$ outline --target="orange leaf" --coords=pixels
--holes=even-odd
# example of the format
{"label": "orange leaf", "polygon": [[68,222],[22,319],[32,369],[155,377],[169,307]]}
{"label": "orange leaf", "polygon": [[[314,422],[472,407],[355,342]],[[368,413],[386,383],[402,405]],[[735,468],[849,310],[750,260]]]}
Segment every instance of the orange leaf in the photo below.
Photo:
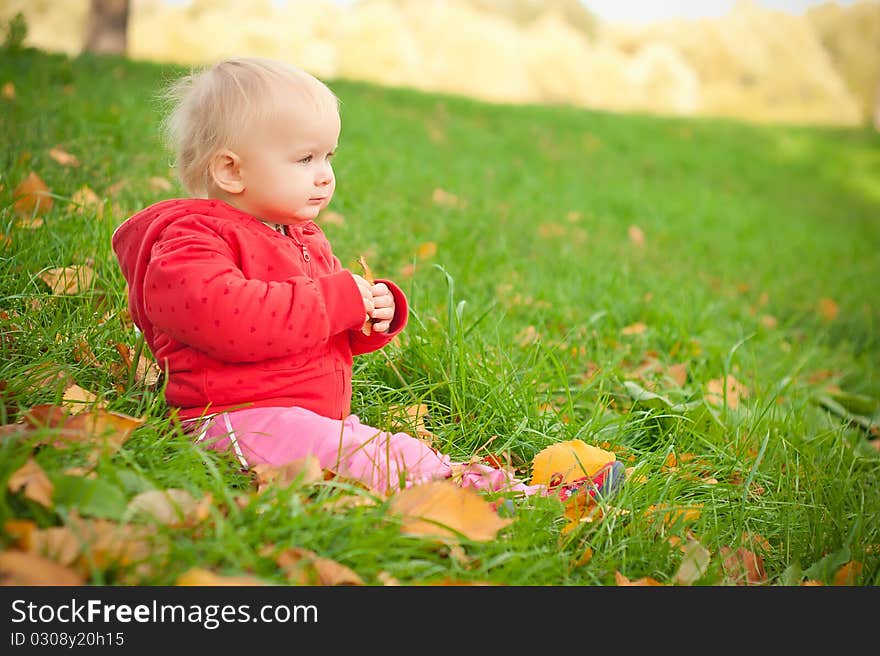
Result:
{"label": "orange leaf", "polygon": [[28,218],[35,215],[47,212],[52,208],[53,204],[49,188],[35,172],[31,171],[26,179],[17,186],[13,193],[14,203],[13,207],[16,214],[23,218]]}
{"label": "orange leaf", "polygon": [[324,480],[324,472],[317,458],[311,455],[306,456],[281,466],[274,466],[266,464],[257,464],[252,469],[256,476],[257,491],[262,491],[271,484],[286,486],[299,478],[301,484],[308,484]]}
{"label": "orange leaf", "polygon": [[33,500],[47,508],[53,508],[52,500],[53,486],[43,470],[34,459],[30,458],[27,463],[12,474],[8,481],[8,489],[14,493],[24,488],[24,496]]}
{"label": "orange leaf", "polygon": [[586,476],[592,477],[605,465],[616,460],[614,453],[585,443],[581,440],[576,439],[557,443],[545,448],[532,459],[532,474],[531,485],[559,485]]}
{"label": "orange leaf", "polygon": [[827,322],[833,321],[839,315],[839,306],[835,301],[829,298],[824,297],[819,300],[818,308],[821,316]]}
{"label": "orange leaf", "polygon": [[484,542],[493,540],[499,531],[511,523],[512,519],[501,519],[487,501],[471,488],[463,488],[448,481],[435,481],[406,488],[393,498],[390,507],[391,512],[402,516],[401,532],[411,535],[456,540],[460,534],[473,541]]}
{"label": "orange leaf", "polygon": [[15,87],[13,82],[5,82],[2,86],[2,90],[0,90],[0,94],[6,99],[11,100],[15,100],[16,94]]}
{"label": "orange leaf", "polygon": [[742,547],[735,551],[729,547],[723,545],[720,550],[723,559],[722,564],[726,577],[733,583],[737,585],[759,585],[767,582],[767,578],[762,558],[751,551]]}
{"label": "orange leaf", "polygon": [[80,586],[85,585],[84,579],[75,572],[41,556],[16,550],[7,550],[0,553],[0,584],[10,586]]}
{"label": "orange leaf", "polygon": [[[345,585],[363,585],[362,579],[353,570],[331,559],[318,556],[315,552],[299,547],[292,547],[284,550],[275,556],[275,561],[284,571],[289,583],[295,585],[320,585],[324,586]],[[261,555],[267,555],[270,549],[266,549]]]}
{"label": "orange leaf", "polygon": [[75,265],[73,266],[51,268],[40,274],[40,278],[49,286],[54,294],[71,295],[90,289],[95,277],[93,269],[86,265]]}
{"label": "orange leaf", "polygon": [[628,229],[628,233],[630,241],[636,246],[639,247],[643,246],[645,242],[645,238],[644,233],[640,228],[634,225],[630,225]]}
{"label": "orange leaf", "polygon": [[139,493],[128,502],[127,509],[147,514],[161,524],[171,526],[180,526],[190,523],[191,519],[195,517],[199,507],[198,503],[189,492],[181,489],[170,488],[161,490],[149,490]]}
{"label": "orange leaf", "polygon": [[853,586],[861,573],[862,569],[862,563],[857,561],[850,561],[840,567],[835,574],[832,585],[837,586]]}
{"label": "orange leaf", "polygon": [[740,398],[747,398],[749,395],[749,390],[743,385],[732,375],[728,374],[725,379],[718,379],[710,380],[707,384],[707,392],[705,396],[706,400],[713,405],[721,407],[724,403],[724,393],[726,387],[727,404],[732,410],[738,407]]}
{"label": "orange leaf", "polygon": [[194,567],[181,574],[175,581],[175,586],[265,586],[270,584],[258,578],[247,575],[229,576],[221,575],[206,569],[198,567]]}
{"label": "orange leaf", "polygon": [[49,154],[52,159],[64,166],[78,167],[80,163],[76,156],[71,154],[59,147],[56,147],[49,150]]}
{"label": "orange leaf", "polygon": [[627,578],[627,577],[618,571],[615,571],[615,578],[617,586],[664,586],[665,584],[661,583],[650,577],[645,577],[632,581]]}
{"label": "orange leaf", "polygon": [[431,241],[420,244],[417,250],[417,254],[420,259],[428,259],[436,255],[437,249],[437,243]]}
{"label": "orange leaf", "polygon": [[93,405],[97,399],[95,395],[75,384],[68,387],[64,392],[62,399],[62,407],[72,414],[77,414],[86,410],[88,407]]}
{"label": "orange leaf", "polygon": [[623,328],[621,331],[621,334],[626,335],[630,335],[643,334],[647,329],[647,325],[642,322],[637,322]]}

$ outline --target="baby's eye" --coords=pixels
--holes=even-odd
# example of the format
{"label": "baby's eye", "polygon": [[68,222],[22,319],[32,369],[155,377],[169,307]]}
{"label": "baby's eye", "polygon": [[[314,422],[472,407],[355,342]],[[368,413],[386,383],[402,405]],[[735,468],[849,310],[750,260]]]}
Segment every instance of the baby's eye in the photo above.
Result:
{"label": "baby's eye", "polygon": [[305,164],[309,163],[312,159],[312,155],[308,155],[298,160],[298,163],[302,163]]}

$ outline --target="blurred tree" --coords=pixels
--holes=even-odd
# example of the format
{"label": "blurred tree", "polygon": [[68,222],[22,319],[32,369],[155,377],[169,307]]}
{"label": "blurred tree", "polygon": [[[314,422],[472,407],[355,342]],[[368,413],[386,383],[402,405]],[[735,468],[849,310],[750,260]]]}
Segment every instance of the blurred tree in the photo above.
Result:
{"label": "blurred tree", "polygon": [[127,50],[127,37],[130,0],[90,0],[90,5],[86,28],[83,51],[111,54],[124,55]]}

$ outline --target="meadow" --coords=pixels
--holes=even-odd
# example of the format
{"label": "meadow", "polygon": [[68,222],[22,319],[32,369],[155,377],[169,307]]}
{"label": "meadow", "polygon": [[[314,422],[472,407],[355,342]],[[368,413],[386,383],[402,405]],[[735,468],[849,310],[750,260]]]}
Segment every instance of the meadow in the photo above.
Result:
{"label": "meadow", "polygon": [[[869,129],[773,125],[607,113],[557,106],[502,105],[341,80],[326,80],[341,100],[343,130],[335,163],[338,191],[321,225],[345,266],[365,256],[375,275],[398,281],[410,300],[411,316],[406,330],[385,350],[356,359],[352,411],[367,423],[428,433],[438,449],[463,462],[473,458],[511,468],[527,481],[535,454],[556,443],[576,439],[610,451],[628,467],[627,482],[616,496],[582,511],[549,494],[497,506],[506,526],[486,540],[463,534],[440,541],[405,532],[392,504],[332,476],[242,472],[233,457],[196,447],[169,413],[139,337],[127,314],[125,284],[109,246],[112,231],[129,215],[153,202],[183,194],[159,137],[160,87],[184,68],[106,56],[68,56],[6,46],[0,54],[0,234],[0,536],[4,577],[27,584],[40,575],[83,584],[155,585],[244,580],[279,585],[309,583],[559,585],[876,585],[880,579],[880,366],[880,136]],[[20,185],[32,172],[46,184],[53,204],[21,202]],[[74,421],[100,409],[112,435],[103,443]],[[173,489],[179,515],[131,502]],[[80,271],[76,285],[57,285],[58,270]],[[404,410],[422,405],[428,416],[414,421]]]}

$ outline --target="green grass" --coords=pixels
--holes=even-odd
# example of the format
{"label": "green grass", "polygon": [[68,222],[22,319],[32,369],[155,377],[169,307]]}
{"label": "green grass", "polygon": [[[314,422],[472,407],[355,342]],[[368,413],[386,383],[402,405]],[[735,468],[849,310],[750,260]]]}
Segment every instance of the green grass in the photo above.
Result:
{"label": "green grass", "polygon": [[[5,521],[30,518],[42,527],[65,524],[72,512],[101,517],[114,494],[125,500],[148,488],[180,488],[214,498],[210,519],[190,528],[159,527],[148,568],[93,565],[88,574],[90,584],[167,585],[196,565],[229,575],[250,573],[283,585],[284,573],[260,550],[266,545],[305,547],[352,568],[371,586],[388,574],[406,585],[450,579],[520,585],[615,585],[615,572],[672,584],[683,554],[668,538],[696,538],[712,555],[701,585],[721,584],[721,547],[739,547],[744,533],[759,534],[772,546],[763,556],[769,584],[797,583],[805,577],[831,583],[837,567],[851,560],[862,564],[857,586],[880,582],[880,454],[872,435],[815,402],[825,385],[879,399],[880,136],[866,130],[749,125],[726,121],[607,114],[572,108],[503,106],[329,79],[342,102],[343,129],[336,165],[338,189],[332,208],[346,219],[324,229],[346,265],[365,252],[375,274],[399,281],[412,304],[411,324],[390,347],[356,360],[354,410],[365,422],[387,426],[389,405],[427,403],[442,450],[462,460],[476,453],[508,453],[525,477],[533,455],[553,442],[575,438],[616,448],[634,470],[608,516],[565,533],[561,503],[548,497],[518,501],[513,522],[493,543],[464,542],[465,559],[424,540],[403,536],[384,503],[333,512],[328,505],[346,489],[339,483],[282,487],[258,494],[230,457],[198,450],[168,419],[160,391],[119,376],[116,343],[135,344],[136,334],[126,321],[124,283],[110,249],[111,232],[124,218],[149,203],[183,192],[153,189],[150,177],[174,178],[158,138],[158,87],[180,69],[107,57],[74,58],[28,50],[0,53],[0,83],[13,82],[15,99],[0,98],[0,230],[6,237],[0,259],[2,422],[12,424],[34,404],[59,403],[63,387],[35,385],[35,370],[64,371],[114,410],[147,420],[117,454],[101,458],[95,469],[105,495],[48,509],[7,489],[7,479],[32,455],[52,477],[88,456],[8,436],[0,442],[0,541],[14,543]],[[686,363],[689,378],[681,389],[657,378],[655,391],[671,403],[634,404],[625,384],[648,355],[666,365]],[[21,228],[12,209],[13,189],[33,170],[50,186],[56,202],[38,229]],[[47,268],[90,263],[98,274],[93,290],[71,296],[52,295],[38,275]],[[702,400],[708,383],[729,373],[750,390],[737,408],[711,406]],[[659,505],[701,510],[693,522],[658,528],[645,511]],[[102,217],[69,201],[86,184],[105,200]],[[56,144],[79,157],[80,167],[62,167],[47,154]],[[830,322],[818,310],[821,298],[833,299],[840,313]],[[452,208],[431,200],[437,188],[464,202]],[[84,340],[100,364],[78,361],[76,348]],[[670,454],[695,457],[672,471],[663,466]],[[637,248],[627,234],[631,224],[644,231],[645,245]],[[425,242],[437,243],[435,256],[417,256]],[[620,332],[638,321],[648,326],[640,335]],[[586,565],[576,563],[588,546],[594,554]]]}

